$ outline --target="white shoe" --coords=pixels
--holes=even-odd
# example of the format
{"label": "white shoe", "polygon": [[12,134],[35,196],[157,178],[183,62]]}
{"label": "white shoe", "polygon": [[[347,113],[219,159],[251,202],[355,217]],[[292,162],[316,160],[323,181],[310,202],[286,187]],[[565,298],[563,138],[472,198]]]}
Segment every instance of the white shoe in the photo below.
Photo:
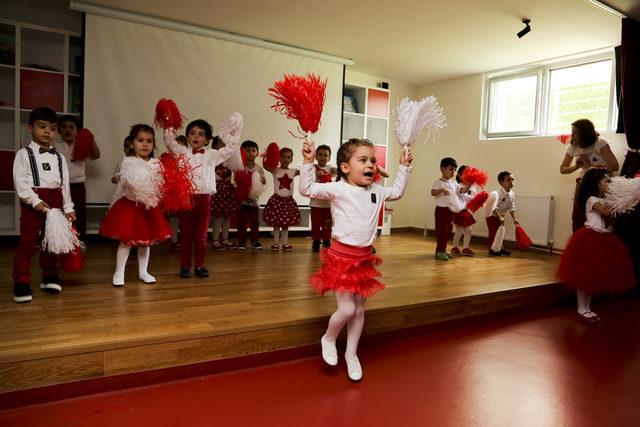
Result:
{"label": "white shoe", "polygon": [[326,337],[324,334],[321,339],[322,355],[323,360],[330,366],[336,366],[338,362],[337,352],[336,348],[335,343]]}
{"label": "white shoe", "polygon": [[124,272],[117,272],[115,273],[114,273],[112,282],[113,286],[119,287],[124,286],[125,282],[124,277]]}
{"label": "white shoe", "polygon": [[360,381],[363,375],[361,366],[359,360],[357,356],[353,358],[347,358],[345,355],[345,359],[347,363],[348,373],[349,378],[353,381]]}
{"label": "white shoe", "polygon": [[146,284],[152,284],[156,283],[156,278],[148,273],[149,272],[140,272],[139,275],[139,279]]}
{"label": "white shoe", "polygon": [[51,294],[57,294],[61,292],[62,288],[59,284],[55,283],[40,283],[40,288],[44,291]]}

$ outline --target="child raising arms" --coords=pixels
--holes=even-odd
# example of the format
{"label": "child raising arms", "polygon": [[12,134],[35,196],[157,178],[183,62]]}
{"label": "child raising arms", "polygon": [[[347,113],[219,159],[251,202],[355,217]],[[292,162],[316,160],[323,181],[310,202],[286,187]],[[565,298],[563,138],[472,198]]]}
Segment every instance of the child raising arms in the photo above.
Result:
{"label": "child raising arms", "polygon": [[139,279],[148,284],[155,283],[156,279],[147,272],[150,255],[150,246],[171,238],[171,230],[167,221],[157,206],[160,200],[160,192],[163,179],[159,160],[151,157],[155,144],[154,129],[145,124],[135,124],[130,131],[132,142],[121,165],[120,180],[123,195],[108,211],[102,221],[99,231],[101,235],[120,241],[116,256],[116,269],[112,279],[113,286],[124,286],[125,266],[132,246],[137,246],[138,268]]}
{"label": "child raising arms", "polygon": [[375,278],[381,276],[374,267],[383,260],[372,254],[372,244],[376,237],[376,227],[381,206],[384,201],[400,199],[407,185],[412,157],[410,151],[402,153],[396,178],[392,187],[383,187],[373,182],[376,165],[375,151],[371,142],[359,139],[351,139],[340,147],[337,154],[338,173],[336,182],[316,183],[313,161],[315,152],[313,143],[305,142],[303,148],[304,163],[300,168],[300,193],[308,197],[329,200],[334,226],[332,232],[333,244],[322,252],[323,267],[310,278],[313,287],[321,293],[328,291],[334,292],[338,308],[331,316],[326,333],[321,339],[322,355],[325,362],[333,367],[338,363],[335,341],[344,325],[348,323],[347,346],[345,356],[350,380],[359,381],[362,376],[362,369],[357,356],[357,348],[364,324],[364,304],[367,297],[385,287]]}

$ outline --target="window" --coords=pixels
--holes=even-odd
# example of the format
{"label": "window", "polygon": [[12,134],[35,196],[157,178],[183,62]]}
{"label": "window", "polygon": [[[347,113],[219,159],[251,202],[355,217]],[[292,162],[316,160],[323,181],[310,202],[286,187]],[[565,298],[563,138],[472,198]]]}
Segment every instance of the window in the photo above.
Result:
{"label": "window", "polygon": [[484,135],[488,138],[516,136],[554,135],[570,132],[571,122],[581,118],[590,119],[598,130],[613,130],[615,115],[615,108],[613,83],[613,58],[609,55],[605,57],[593,58],[589,61],[549,64],[523,72],[508,72],[488,78],[486,87],[487,101],[485,110]]}

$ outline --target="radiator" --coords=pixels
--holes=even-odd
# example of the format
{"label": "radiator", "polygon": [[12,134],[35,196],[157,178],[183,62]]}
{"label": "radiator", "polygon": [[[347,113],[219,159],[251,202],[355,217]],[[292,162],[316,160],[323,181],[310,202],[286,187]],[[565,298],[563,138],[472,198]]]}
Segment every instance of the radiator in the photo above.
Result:
{"label": "radiator", "polygon": [[[554,196],[548,195],[544,196],[540,195],[522,195],[516,193],[515,201],[516,207],[516,217],[531,239],[534,245],[552,248],[553,244],[553,225],[554,203]],[[488,231],[484,215],[484,208],[480,208],[474,215],[476,222],[473,226],[471,235],[483,237],[488,237]],[[515,241],[515,227],[510,217],[510,213],[507,213],[505,240]],[[426,228],[430,230],[435,230],[435,222],[433,212],[433,204],[432,197],[429,205],[427,219]]]}

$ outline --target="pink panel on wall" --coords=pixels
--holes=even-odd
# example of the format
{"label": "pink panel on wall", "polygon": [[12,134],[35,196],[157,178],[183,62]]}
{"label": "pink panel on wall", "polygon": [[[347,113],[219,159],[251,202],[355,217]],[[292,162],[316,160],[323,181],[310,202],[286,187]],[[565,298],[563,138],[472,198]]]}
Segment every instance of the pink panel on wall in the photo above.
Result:
{"label": "pink panel on wall", "polygon": [[383,117],[385,118],[388,117],[389,101],[389,92],[373,89],[368,89],[367,114],[372,116]]}
{"label": "pink panel on wall", "polygon": [[64,88],[64,75],[55,73],[35,71],[33,70],[21,70],[20,85],[20,90],[21,108],[32,109],[41,106],[45,106],[50,108],[57,112],[63,112]]}

